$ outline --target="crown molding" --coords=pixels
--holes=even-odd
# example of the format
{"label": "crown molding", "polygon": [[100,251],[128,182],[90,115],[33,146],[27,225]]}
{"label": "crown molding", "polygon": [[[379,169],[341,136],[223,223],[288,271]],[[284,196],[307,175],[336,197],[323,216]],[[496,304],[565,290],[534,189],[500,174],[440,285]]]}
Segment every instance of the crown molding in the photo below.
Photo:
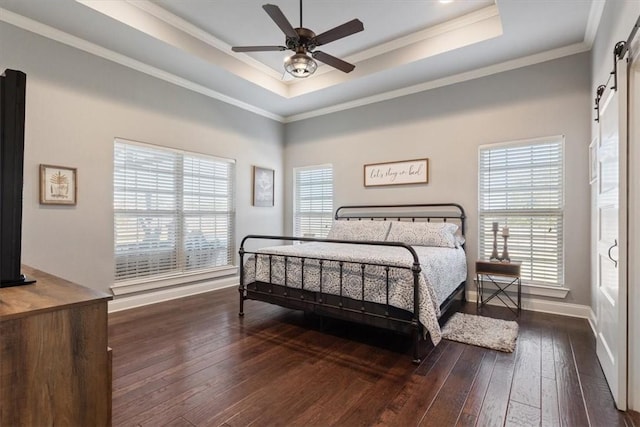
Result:
{"label": "crown molding", "polygon": [[427,28],[373,47],[347,57],[350,62],[359,62],[394,51],[425,40],[434,38],[450,32],[466,28],[474,24],[488,20],[495,17],[500,17],[497,5],[495,4],[476,11]]}
{"label": "crown molding", "polygon": [[128,3],[181,31],[234,58],[239,60],[252,67],[278,80],[282,79],[282,74],[258,61],[246,54],[239,54],[232,52],[232,46],[226,43],[207,32],[148,0],[124,0]]}
{"label": "crown molding", "polygon": [[429,90],[475,79],[548,61],[588,51],[591,47],[584,43],[579,43],[520,58],[458,74],[395,90],[324,108],[285,117],[284,122],[289,123],[342,111],[388,100]]}
{"label": "crown molding", "polygon": [[[424,42],[454,31],[463,30],[468,27],[497,17],[499,21],[499,9],[495,4],[464,15],[410,34],[358,52],[343,58],[345,61],[356,64],[361,63],[372,58],[378,57],[420,42]],[[314,76],[322,75],[336,70],[329,66],[321,64]],[[293,86],[297,85],[308,84],[308,81],[297,79],[283,81],[283,83]]]}
{"label": "crown molding", "polygon": [[[394,69],[398,69],[408,64],[414,63],[446,53],[450,52],[503,35],[502,22],[498,14],[485,12],[467,15],[459,19],[450,21],[432,29],[422,31],[417,41],[410,36],[406,36],[412,43],[408,44],[404,42],[400,45],[389,46],[367,59],[362,59],[347,57],[350,62],[357,64],[357,68],[351,73],[327,73],[315,76],[303,83],[290,86],[289,98],[293,98],[336,86],[343,83],[360,79],[367,76]],[[489,12],[495,9],[488,8]]]}
{"label": "crown molding", "polygon": [[606,0],[594,0],[591,4],[586,29],[585,28],[584,43],[591,48],[595,39],[599,25],[601,20],[605,5],[606,5]]}
{"label": "crown molding", "polygon": [[[206,62],[219,69],[232,74],[246,81],[259,86],[281,97],[287,97],[287,88],[280,80],[279,76],[273,77],[241,61],[234,55],[230,55],[230,49],[223,51],[186,32],[182,29],[170,24],[132,3],[125,1],[111,1],[75,0],[75,2],[137,31],[158,41]],[[163,15],[159,9],[154,9],[156,14]],[[190,30],[196,33],[196,26],[191,26]],[[180,19],[175,17],[176,22]],[[183,26],[188,24],[184,21]],[[162,18],[168,19],[166,15]],[[204,33],[200,34],[204,38]]]}
{"label": "crown molding", "polygon": [[[283,79],[283,74],[244,53],[233,53],[230,45],[167,10],[148,0],[125,0],[125,2],[141,10],[171,26],[244,63],[280,81],[286,86],[305,85],[308,81],[297,79]],[[428,39],[440,36],[446,33],[458,30],[479,22],[498,16],[500,12],[495,4],[436,25],[370,48],[344,58],[347,62],[358,63]],[[334,68],[321,63],[315,74],[317,76],[328,73],[338,73]],[[86,4],[86,0],[75,0],[80,3]]]}
{"label": "crown molding", "polygon": [[[524,57],[446,77],[328,107],[288,116],[282,116],[252,105],[221,93],[186,79],[118,53],[41,23],[22,16],[0,7],[0,20],[20,28],[119,64],[195,92],[264,117],[283,123],[289,123],[338,112],[450,85],[536,64],[587,51],[591,49],[604,6],[605,1],[593,1],[584,42]],[[170,16],[157,11],[152,12],[147,9],[154,10],[156,6],[146,0],[128,0],[127,2],[152,14],[156,12],[161,16],[153,15],[158,19],[172,21]],[[207,40],[198,37],[197,27],[193,26],[188,32],[185,28],[176,27],[208,44],[221,42],[214,37],[206,38],[207,33],[198,34]],[[485,19],[492,16],[490,7],[458,19]]]}
{"label": "crown molding", "polygon": [[0,20],[17,27],[105,59],[184,88],[270,119],[283,122],[284,117],[251,105],[191,81],[103,47],[36,21],[14,13],[0,7]]}

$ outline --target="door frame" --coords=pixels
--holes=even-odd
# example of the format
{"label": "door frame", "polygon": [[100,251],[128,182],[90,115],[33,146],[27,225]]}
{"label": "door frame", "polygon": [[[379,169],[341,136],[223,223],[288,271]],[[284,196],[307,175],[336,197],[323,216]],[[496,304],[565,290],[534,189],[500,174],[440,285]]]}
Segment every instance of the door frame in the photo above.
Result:
{"label": "door frame", "polygon": [[[640,117],[640,37],[636,37],[628,48],[631,53],[631,62],[628,75],[629,99],[629,129],[628,160],[629,198],[628,202],[629,210],[629,259],[640,259],[640,120],[632,121],[631,117]],[[628,290],[628,378],[627,383],[628,407],[636,411],[640,411],[640,265],[629,263],[628,270],[629,285]]]}

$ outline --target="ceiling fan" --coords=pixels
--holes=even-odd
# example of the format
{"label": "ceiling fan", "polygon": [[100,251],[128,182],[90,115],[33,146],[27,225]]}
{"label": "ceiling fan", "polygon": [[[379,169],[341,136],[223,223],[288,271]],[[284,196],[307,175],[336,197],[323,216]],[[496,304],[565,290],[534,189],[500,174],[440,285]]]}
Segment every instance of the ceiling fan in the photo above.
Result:
{"label": "ceiling fan", "polygon": [[261,6],[286,36],[285,46],[248,46],[232,47],[232,51],[239,52],[277,51],[292,50],[295,54],[285,59],[285,70],[295,77],[300,78],[308,77],[315,72],[317,65],[313,58],[348,74],[354,69],[354,65],[321,51],[316,51],[315,48],[364,30],[363,23],[357,18],[317,35],[309,29],[302,27],[302,0],[300,0],[300,27],[294,28],[277,5],[267,4]]}

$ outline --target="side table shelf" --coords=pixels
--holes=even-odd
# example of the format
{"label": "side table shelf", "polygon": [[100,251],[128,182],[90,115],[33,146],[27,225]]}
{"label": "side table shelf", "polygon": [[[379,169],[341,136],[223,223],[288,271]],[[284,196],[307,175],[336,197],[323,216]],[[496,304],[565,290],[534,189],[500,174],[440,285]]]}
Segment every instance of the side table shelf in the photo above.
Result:
{"label": "side table shelf", "polygon": [[[476,265],[477,308],[480,309],[490,301],[496,297],[519,317],[521,310],[521,262],[517,261],[507,262],[477,260]],[[517,290],[517,301],[513,300],[506,290],[512,286],[516,286]],[[494,291],[485,298],[484,294],[485,288],[485,283],[491,283],[498,289],[487,289]],[[515,310],[501,297],[505,296],[517,309]],[[508,281],[500,281],[495,278],[506,278]]]}

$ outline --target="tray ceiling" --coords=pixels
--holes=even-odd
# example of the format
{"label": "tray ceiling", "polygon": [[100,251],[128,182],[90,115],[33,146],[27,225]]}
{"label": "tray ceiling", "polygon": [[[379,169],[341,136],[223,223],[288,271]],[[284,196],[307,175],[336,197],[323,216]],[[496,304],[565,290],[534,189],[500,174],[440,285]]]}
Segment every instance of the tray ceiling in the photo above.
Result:
{"label": "tray ceiling", "polygon": [[[353,72],[346,74],[321,63],[315,75],[305,79],[294,79],[283,72],[283,60],[292,52],[233,53],[230,48],[234,45],[284,45],[284,35],[261,7],[265,0],[0,0],[0,20],[40,34],[232,104],[280,121],[292,121],[427,89],[588,50],[591,46],[604,4],[601,0],[546,1],[532,0],[457,0],[447,3],[431,0],[352,0],[308,0],[303,3],[303,24],[318,34],[354,18],[359,18],[364,24],[364,31],[323,46],[321,50],[357,65]],[[280,8],[294,26],[299,26],[299,2],[295,0],[269,0]]]}

